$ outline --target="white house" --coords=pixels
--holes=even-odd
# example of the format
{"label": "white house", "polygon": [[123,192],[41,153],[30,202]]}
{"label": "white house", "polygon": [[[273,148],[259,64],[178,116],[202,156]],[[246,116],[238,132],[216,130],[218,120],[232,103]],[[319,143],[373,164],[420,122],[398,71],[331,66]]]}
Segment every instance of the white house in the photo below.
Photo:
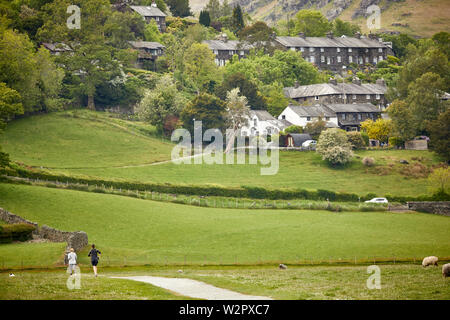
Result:
{"label": "white house", "polygon": [[293,124],[298,126],[305,127],[308,123],[316,121],[320,118],[327,122],[327,127],[339,127],[337,114],[324,105],[306,106],[302,106],[290,105],[278,116],[279,120],[286,120]]}
{"label": "white house", "polygon": [[271,135],[276,134],[288,127],[292,125],[289,121],[276,119],[268,112],[264,110],[251,110],[247,125],[241,128],[241,135],[244,136]]}

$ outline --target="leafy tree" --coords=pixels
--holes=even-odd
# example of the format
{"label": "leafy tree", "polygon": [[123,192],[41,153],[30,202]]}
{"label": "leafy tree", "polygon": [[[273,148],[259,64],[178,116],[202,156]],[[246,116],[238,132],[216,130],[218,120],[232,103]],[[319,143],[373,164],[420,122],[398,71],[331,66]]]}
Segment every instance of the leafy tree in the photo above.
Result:
{"label": "leafy tree", "polygon": [[223,100],[226,100],[227,94],[230,91],[235,88],[239,88],[239,93],[246,97],[251,108],[255,110],[266,110],[267,106],[264,98],[259,91],[257,85],[252,81],[247,78],[244,74],[238,72],[225,76],[224,80],[220,86],[217,86],[215,92],[217,96]]}
{"label": "leafy tree", "polygon": [[202,10],[200,13],[199,19],[199,23],[204,26],[209,27],[211,25],[211,21],[210,14],[208,11]]}
{"label": "leafy tree", "polygon": [[156,42],[162,42],[162,35],[155,20],[151,19],[151,20],[145,27],[144,33],[144,37],[145,41]]}
{"label": "leafy tree", "polygon": [[360,132],[354,131],[352,132],[347,132],[347,137],[349,141],[352,146],[352,149],[361,149],[365,147],[366,145],[364,140]]}
{"label": "leafy tree", "polygon": [[289,99],[285,95],[283,89],[284,89],[282,84],[278,82],[275,82],[271,84],[264,86],[262,90],[264,95],[267,106],[267,109],[269,113],[276,117],[278,117],[281,113],[289,104]]}
{"label": "leafy tree", "polygon": [[387,110],[389,116],[392,120],[393,129],[393,133],[398,137],[405,141],[412,139],[416,134],[416,130],[413,124],[413,115],[411,110],[408,106],[407,103],[401,100],[395,100],[390,105]]}
{"label": "leafy tree", "polygon": [[345,131],[338,129],[327,129],[321,133],[317,144],[316,151],[318,153],[322,156],[322,159],[327,161],[334,166],[344,164],[350,162],[353,156],[352,148],[349,142]]}
{"label": "leafy tree", "polygon": [[409,85],[408,90],[408,96],[406,100],[412,114],[413,123],[413,128],[415,128],[417,133],[420,133],[424,131],[426,127],[426,121],[436,119],[441,112],[445,111],[446,107],[448,107],[448,102],[441,99],[442,96],[446,87],[445,81],[437,74],[430,72],[424,74]]}
{"label": "leafy tree", "polygon": [[247,123],[250,112],[250,108],[246,97],[241,95],[239,88],[235,88],[228,92],[227,91],[226,106],[226,120],[228,128],[233,129],[233,134],[230,138],[227,146],[225,152],[227,153],[231,151],[234,144],[235,138],[237,133],[239,129]]}
{"label": "leafy tree", "polygon": [[446,111],[440,114],[436,120],[431,121],[427,122],[427,130],[430,136],[430,149],[431,149],[448,161],[450,160],[450,109],[447,109]]}
{"label": "leafy tree", "polygon": [[367,133],[370,139],[378,140],[381,142],[385,142],[387,143],[392,130],[392,124],[391,120],[380,118],[375,121],[368,119],[362,122],[361,123],[361,130]]}
{"label": "leafy tree", "polygon": [[217,80],[217,75],[218,69],[215,63],[215,57],[207,45],[198,43],[194,43],[186,52],[185,57],[185,70],[186,74],[195,85],[198,91],[205,90],[211,81]]}
{"label": "leafy tree", "polygon": [[406,54],[407,53],[407,49],[406,49],[409,44],[416,45],[417,41],[416,39],[406,34],[401,33],[403,34],[396,35],[382,34],[379,36],[382,37],[384,41],[388,41],[392,42],[393,49],[395,56],[399,58],[403,58]]}
{"label": "leafy tree", "polygon": [[123,49],[129,47],[128,42],[143,37],[148,27],[142,17],[136,13],[124,12],[113,11],[105,23],[104,28],[105,36],[108,43],[114,47]]}
{"label": "leafy tree", "polygon": [[180,117],[184,128],[190,131],[193,136],[194,123],[194,119],[197,121],[202,121],[203,134],[208,129],[216,129],[223,130],[226,126],[226,103],[214,96],[206,93],[201,93],[194,98],[181,112]]}
{"label": "leafy tree", "polygon": [[39,81],[39,74],[33,45],[27,35],[21,34],[11,30],[7,30],[1,35],[0,42],[0,82],[4,82],[9,87],[20,93],[25,112],[32,112],[40,109],[39,102],[39,98],[41,93],[38,85]]}
{"label": "leafy tree", "polygon": [[321,134],[326,128],[326,121],[319,117],[319,119],[315,121],[307,123],[304,129],[304,132],[310,134],[313,139],[316,140],[318,139]]}
{"label": "leafy tree", "polygon": [[232,15],[232,29],[235,34],[238,34],[245,26],[242,9],[240,5],[239,4],[234,7]]}
{"label": "leafy tree", "polygon": [[222,15],[221,7],[220,4],[219,0],[209,0],[204,9],[205,10],[208,12],[209,12],[210,18],[213,21],[215,21],[219,19]]}
{"label": "leafy tree", "polygon": [[343,35],[350,36],[354,36],[356,33],[361,31],[359,27],[359,26],[353,24],[349,22],[345,22],[338,18],[334,20],[333,25],[333,32],[334,36],[339,37]]}
{"label": "leafy tree", "polygon": [[295,133],[299,134],[303,133],[303,128],[300,126],[294,125],[292,125],[288,127],[283,130],[283,132],[287,134],[290,133]]}
{"label": "leafy tree", "polygon": [[167,5],[171,8],[170,9],[171,13],[176,17],[185,17],[193,15],[189,6],[189,0],[166,0]]}
{"label": "leafy tree", "polygon": [[298,12],[295,18],[295,23],[296,33],[304,32],[305,36],[316,37],[321,37],[325,36],[327,32],[331,31],[332,27],[331,23],[323,16],[321,12],[316,10],[307,10],[305,9]]}
{"label": "leafy tree", "polygon": [[228,16],[232,15],[232,9],[228,1],[229,0],[223,0],[222,6],[221,9],[221,16]]}
{"label": "leafy tree", "polygon": [[432,39],[438,46],[442,52],[446,54],[448,59],[450,59],[450,33],[446,32],[440,32],[433,35]]}
{"label": "leafy tree", "polygon": [[186,100],[178,90],[175,83],[170,75],[164,75],[158,82],[153,90],[146,90],[142,99],[138,105],[136,111],[137,114],[141,120],[146,121],[155,126],[159,132],[162,132],[166,119],[170,116],[179,114],[186,102]]}

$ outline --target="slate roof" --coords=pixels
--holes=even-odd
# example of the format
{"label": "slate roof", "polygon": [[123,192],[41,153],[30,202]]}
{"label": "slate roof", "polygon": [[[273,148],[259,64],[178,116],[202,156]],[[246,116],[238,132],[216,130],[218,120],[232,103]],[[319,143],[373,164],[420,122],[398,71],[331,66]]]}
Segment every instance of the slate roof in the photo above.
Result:
{"label": "slate roof", "polygon": [[287,97],[292,99],[306,97],[321,96],[325,95],[346,94],[385,94],[388,87],[377,84],[362,84],[360,85],[352,83],[340,83],[336,84],[324,83],[320,84],[316,84],[300,86],[298,88],[290,87],[284,88],[284,92]]}
{"label": "slate roof", "polygon": [[72,49],[67,45],[63,43],[47,43],[45,42],[41,44],[50,51],[57,52],[61,52],[72,51]]}
{"label": "slate roof", "polygon": [[133,48],[138,49],[144,48],[149,49],[160,49],[165,48],[163,45],[157,42],[138,41],[129,41],[130,44]]}
{"label": "slate roof", "polygon": [[368,113],[381,112],[378,107],[370,103],[356,103],[354,104],[326,104],[325,106],[331,110],[336,113]]}
{"label": "slate roof", "polygon": [[276,120],[276,118],[271,115],[268,111],[262,110],[251,110],[250,112],[250,116],[252,117],[257,116],[260,121]]}
{"label": "slate roof", "polygon": [[294,37],[280,36],[276,38],[276,41],[286,47],[329,47],[352,48],[387,48],[387,45],[377,40],[372,39],[365,37],[361,37],[360,39],[352,37],[335,37],[331,38],[325,37]]}
{"label": "slate roof", "polygon": [[[249,50],[253,48],[253,46],[245,43],[243,43],[237,40],[229,40],[225,42],[226,41],[218,40],[205,40],[201,43],[207,44],[211,50],[217,50],[221,51],[226,50]],[[242,44],[239,46],[240,42]]]}
{"label": "slate roof", "polygon": [[145,17],[166,17],[166,14],[162,12],[159,8],[151,6],[130,6],[130,8],[139,14]]}
{"label": "slate roof", "polygon": [[331,110],[324,105],[307,106],[303,106],[289,105],[288,107],[294,112],[301,117],[316,117],[320,116],[331,117],[336,117],[336,113]]}

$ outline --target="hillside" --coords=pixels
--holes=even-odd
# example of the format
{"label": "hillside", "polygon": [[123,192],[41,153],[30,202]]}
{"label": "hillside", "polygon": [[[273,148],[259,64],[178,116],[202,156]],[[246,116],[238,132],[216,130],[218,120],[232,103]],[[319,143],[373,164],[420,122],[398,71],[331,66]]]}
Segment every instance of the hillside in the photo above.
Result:
{"label": "hillside", "polygon": [[[251,15],[253,19],[266,21],[270,24],[274,24],[281,19],[286,19],[288,14],[292,17],[298,10],[313,8],[319,10],[330,19],[338,18],[358,24],[364,32],[368,32],[365,15],[366,9],[371,5],[377,5],[382,9],[381,24],[381,31],[393,31],[402,32],[418,36],[430,36],[439,31],[448,31],[450,28],[450,1],[440,0],[303,0],[299,1],[295,0],[233,0],[232,3],[238,3]],[[199,11],[208,0],[190,0],[193,10]]]}

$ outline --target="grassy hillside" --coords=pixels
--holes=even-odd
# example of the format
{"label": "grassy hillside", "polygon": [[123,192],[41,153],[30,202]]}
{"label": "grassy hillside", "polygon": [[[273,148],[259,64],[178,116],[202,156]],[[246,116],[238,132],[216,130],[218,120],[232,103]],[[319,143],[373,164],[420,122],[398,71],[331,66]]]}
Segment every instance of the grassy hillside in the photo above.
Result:
{"label": "grassy hillside", "polygon": [[[343,168],[333,168],[323,161],[319,155],[313,152],[280,152],[279,174],[268,176],[261,176],[259,165],[178,165],[167,163],[152,165],[156,162],[170,160],[171,152],[174,145],[155,136],[154,128],[138,122],[132,122],[109,118],[103,113],[95,113],[84,110],[35,116],[15,121],[9,124],[5,133],[0,136],[0,143],[11,156],[12,160],[19,161],[29,165],[46,167],[55,172],[104,178],[105,180],[118,179],[146,182],[166,182],[174,184],[237,186],[246,185],[273,188],[300,188],[312,190],[321,189],[361,194],[375,193],[381,196],[386,194],[415,196],[427,193],[427,182],[426,178],[432,167],[439,164],[439,160],[432,152],[396,150],[358,151],[352,163]],[[363,167],[361,159],[366,156],[374,157],[376,165],[370,168]],[[410,165],[403,165],[398,162],[403,158],[409,161]]]}
{"label": "grassy hillside", "polygon": [[6,152],[10,153],[12,160],[22,161],[28,165],[56,168],[109,167],[149,163],[170,159],[171,143],[163,141],[155,136],[154,128],[140,123],[123,121],[116,119],[108,118],[106,114],[90,112],[86,110],[76,110],[78,111],[56,113],[34,116],[14,121],[8,125],[8,129],[0,138],[0,143]]}
{"label": "grassy hillside", "polygon": [[[419,213],[399,214],[380,212],[369,212],[337,213],[321,211],[216,209],[155,202],[125,197],[20,185],[0,184],[1,205],[8,210],[32,221],[69,231],[82,230],[88,233],[89,241],[95,243],[104,254],[103,262],[112,264],[155,263],[250,263],[277,261],[289,262],[311,260],[363,259],[401,257],[405,258],[422,257],[427,255],[450,256],[450,218]],[[7,257],[6,266],[19,265],[28,253],[17,247],[0,245],[0,257]],[[55,260],[42,256],[40,263],[53,264]],[[80,256],[83,263],[88,263],[87,252],[81,252]],[[56,254],[61,254],[61,249],[55,247]]]}

